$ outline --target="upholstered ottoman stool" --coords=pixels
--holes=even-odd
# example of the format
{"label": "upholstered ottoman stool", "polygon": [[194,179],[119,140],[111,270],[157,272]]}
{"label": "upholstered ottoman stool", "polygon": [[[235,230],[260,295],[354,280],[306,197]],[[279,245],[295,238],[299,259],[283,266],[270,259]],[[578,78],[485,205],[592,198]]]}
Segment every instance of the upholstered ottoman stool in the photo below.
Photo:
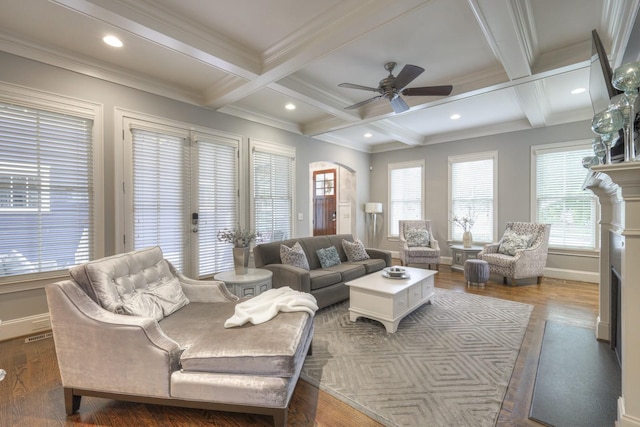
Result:
{"label": "upholstered ottoman stool", "polygon": [[465,261],[464,268],[464,274],[467,285],[484,285],[488,280],[490,276],[490,271],[488,262],[483,260],[475,259],[469,259]]}

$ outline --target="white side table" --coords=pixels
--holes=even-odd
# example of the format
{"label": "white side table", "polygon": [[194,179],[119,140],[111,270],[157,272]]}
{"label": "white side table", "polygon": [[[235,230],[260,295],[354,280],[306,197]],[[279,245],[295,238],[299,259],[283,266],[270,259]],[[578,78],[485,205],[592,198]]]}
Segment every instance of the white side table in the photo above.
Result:
{"label": "white side table", "polygon": [[482,251],[483,247],[481,246],[473,246],[469,248],[465,248],[463,245],[459,245],[455,244],[450,246],[452,253],[452,261],[451,270],[463,272],[464,268],[465,261],[468,259],[476,259],[478,253]]}
{"label": "white side table", "polygon": [[272,272],[265,269],[248,268],[246,274],[242,275],[237,275],[234,270],[218,273],[214,275],[214,279],[225,282],[226,286],[232,293],[241,298],[249,296],[256,296],[269,289],[272,287]]}

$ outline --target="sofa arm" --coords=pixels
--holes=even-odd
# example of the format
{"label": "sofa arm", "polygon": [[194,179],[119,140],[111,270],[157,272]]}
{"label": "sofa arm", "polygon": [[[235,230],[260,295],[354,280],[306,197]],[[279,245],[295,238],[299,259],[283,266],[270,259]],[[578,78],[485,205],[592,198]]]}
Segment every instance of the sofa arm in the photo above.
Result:
{"label": "sofa arm", "polygon": [[370,258],[375,259],[380,259],[384,260],[387,267],[388,267],[392,265],[392,256],[390,251],[378,249],[368,248],[365,249]]}
{"label": "sofa arm", "polygon": [[294,266],[283,264],[270,264],[260,267],[272,271],[273,275],[272,282],[272,288],[278,288],[288,286],[292,289],[303,292],[311,293],[310,282],[310,274],[307,270]]}
{"label": "sofa arm", "polygon": [[57,357],[63,386],[67,388],[78,388],[105,392],[162,397],[170,397],[170,378],[172,373],[179,369],[179,359],[181,352],[178,343],[166,336],[155,319],[111,313],[96,304],[74,281],[68,280],[47,285],[46,292]]}
{"label": "sofa arm", "polygon": [[240,298],[230,292],[224,282],[213,280],[195,280],[178,273],[178,278],[184,293],[190,302],[200,302],[204,303],[223,302],[231,302],[236,301]]}

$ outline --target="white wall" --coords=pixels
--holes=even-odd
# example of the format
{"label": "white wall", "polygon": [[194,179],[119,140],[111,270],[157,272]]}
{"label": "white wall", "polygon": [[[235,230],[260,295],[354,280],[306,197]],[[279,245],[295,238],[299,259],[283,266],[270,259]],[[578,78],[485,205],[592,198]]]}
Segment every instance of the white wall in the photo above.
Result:
{"label": "white wall", "polygon": [[[594,136],[590,129],[590,122],[579,122],[569,124],[469,139],[459,141],[436,144],[383,153],[377,153],[372,156],[371,195],[373,200],[382,202],[387,206],[387,201],[372,196],[388,193],[388,164],[407,161],[425,159],[425,219],[432,219],[432,227],[435,237],[439,242],[443,257],[450,257],[451,253],[447,244],[448,222],[448,156],[498,150],[498,210],[497,215],[499,239],[508,221],[530,221],[530,154],[531,146],[586,139],[592,139]],[[561,253],[552,250],[547,261],[548,276],[597,282],[598,253],[572,253],[565,251]],[[388,238],[388,227],[386,216],[381,244],[382,248],[394,251],[398,251],[398,241]]]}

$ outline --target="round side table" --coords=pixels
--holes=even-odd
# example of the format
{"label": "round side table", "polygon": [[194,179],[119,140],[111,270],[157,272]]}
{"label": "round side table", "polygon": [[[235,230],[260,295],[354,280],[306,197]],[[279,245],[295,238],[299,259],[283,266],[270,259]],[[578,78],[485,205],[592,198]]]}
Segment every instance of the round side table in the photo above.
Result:
{"label": "round side table", "polygon": [[242,275],[237,275],[234,270],[218,273],[214,275],[214,280],[223,281],[232,293],[241,298],[249,296],[256,296],[272,287],[272,272],[265,269],[248,268],[246,274]]}

